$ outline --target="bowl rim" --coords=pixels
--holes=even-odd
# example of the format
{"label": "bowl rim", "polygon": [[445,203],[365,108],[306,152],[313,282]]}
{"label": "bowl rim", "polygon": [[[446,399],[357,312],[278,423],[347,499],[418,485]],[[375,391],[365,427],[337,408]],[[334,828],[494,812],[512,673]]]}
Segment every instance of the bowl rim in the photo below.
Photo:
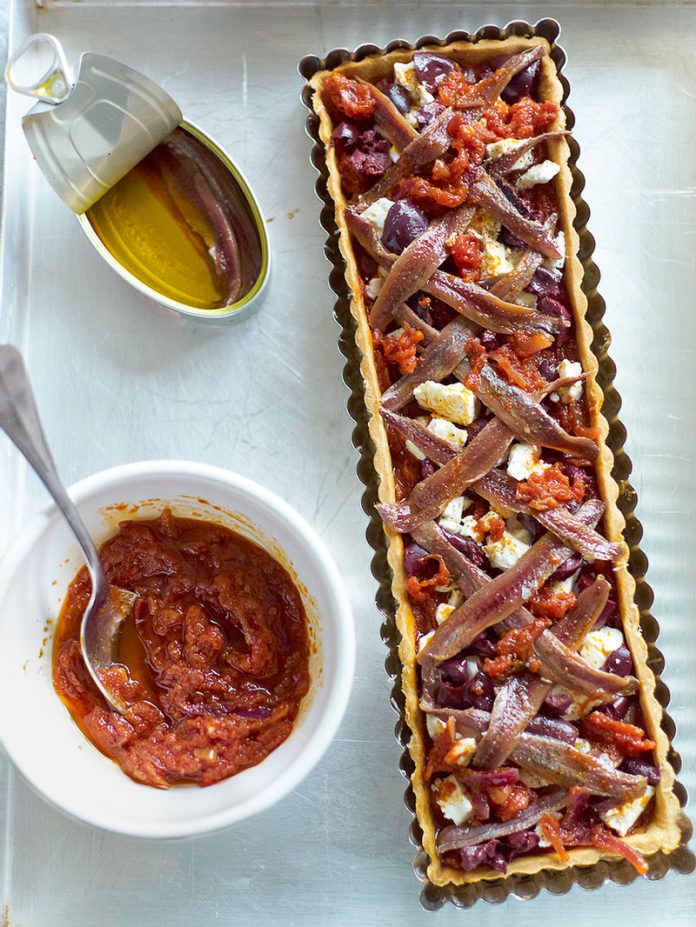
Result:
{"label": "bowl rim", "polygon": [[[63,804],[59,794],[48,796],[34,780],[30,765],[18,760],[3,734],[4,723],[0,716],[0,744],[21,776],[37,794],[71,818],[107,831],[128,836],[156,839],[189,837],[215,832],[265,811],[290,793],[306,778],[326,752],[344,717],[352,689],[356,648],[355,626],[349,596],[334,560],[316,530],[283,499],[254,480],[221,467],[200,462],[181,460],[149,460],[118,465],[95,473],[67,487],[70,496],[78,505],[94,493],[136,478],[166,476],[196,477],[235,490],[276,511],[280,518],[302,541],[326,580],[331,600],[329,621],[336,636],[336,651],[341,655],[330,678],[323,674],[323,685],[330,688],[326,707],[306,746],[281,774],[260,792],[234,806],[206,813],[195,820],[138,823],[130,820],[124,823],[110,820],[106,802],[100,815],[77,813],[73,803]],[[52,501],[35,515],[12,542],[0,560],[0,608],[15,573],[57,514],[57,508]],[[229,780],[222,780],[204,789],[212,789]],[[150,787],[133,782],[135,788]]]}

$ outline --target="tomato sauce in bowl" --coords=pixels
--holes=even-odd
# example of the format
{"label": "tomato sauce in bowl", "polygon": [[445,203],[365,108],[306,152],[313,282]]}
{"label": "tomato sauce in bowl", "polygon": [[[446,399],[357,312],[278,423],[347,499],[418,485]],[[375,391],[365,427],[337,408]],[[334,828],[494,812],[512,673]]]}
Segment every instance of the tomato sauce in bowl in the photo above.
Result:
{"label": "tomato sauce in bowl", "polygon": [[212,522],[176,517],[166,509],[158,519],[121,522],[117,533],[100,548],[100,556],[109,581],[139,594],[133,613],[123,629],[119,644],[119,662],[107,670],[109,687],[118,691],[129,707],[125,716],[110,709],[90,678],[79,648],[79,625],[90,594],[90,579],[84,567],[71,582],[57,625],[54,645],[53,678],[54,688],[88,739],[134,780],[161,789],[180,783],[209,785],[256,765],[288,738],[310,684],[308,623],[300,594],[287,571],[267,551],[224,526]]}

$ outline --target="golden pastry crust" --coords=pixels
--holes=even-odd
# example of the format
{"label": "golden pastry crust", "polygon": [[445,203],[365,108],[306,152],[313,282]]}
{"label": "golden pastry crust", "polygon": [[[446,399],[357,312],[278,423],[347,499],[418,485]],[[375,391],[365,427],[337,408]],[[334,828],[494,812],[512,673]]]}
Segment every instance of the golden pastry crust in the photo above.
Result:
{"label": "golden pastry crust", "polygon": [[[376,449],[374,465],[379,477],[379,501],[395,502],[395,484],[386,430],[379,412],[380,395],[369,327],[358,268],[345,219],[346,204],[334,150],[330,145],[333,123],[320,95],[323,84],[330,72],[374,81],[390,73],[394,63],[411,61],[413,50],[399,50],[354,62],[348,61],[331,71],[319,71],[309,80],[313,91],[313,107],[320,120],[319,135],[326,148],[329,192],[333,200],[346,279],[352,293],[351,310],[357,324],[355,341],[360,352],[370,433]],[[457,884],[504,878],[504,874],[488,868],[468,872],[442,865],[435,850],[435,827],[428,790],[423,775],[425,764],[424,718],[418,703],[415,621],[407,598],[402,537],[385,527],[388,545],[387,558],[393,573],[392,592],[397,604],[396,621],[401,637],[400,652],[406,721],[412,733],[409,748],[415,766],[412,783],[416,799],[416,815],[423,832],[423,846],[429,856],[428,878],[436,885]],[[615,566],[619,604],[626,640],[634,660],[635,672],[640,682],[640,700],[648,734],[656,743],[655,755],[661,771],[661,781],[656,787],[654,816],[646,829],[623,839],[645,856],[661,851],[672,852],[680,842],[680,806],[673,790],[674,772],[667,760],[669,744],[661,725],[663,710],[655,696],[655,678],[647,663],[648,650],[639,627],[639,613],[634,601],[635,582],[627,570],[628,553]],[[579,243],[573,224],[576,212],[571,196],[572,175],[568,164],[569,148],[564,138],[550,143],[550,155],[561,167],[556,179],[560,225],[565,235],[568,257],[565,269],[565,281],[575,320],[578,350],[584,369],[591,374],[586,384],[591,421],[599,430],[600,455],[596,468],[600,494],[607,507],[604,517],[605,534],[610,541],[620,540],[626,523],[617,506],[618,486],[612,476],[613,456],[606,444],[608,424],[601,412],[603,393],[595,378],[598,363],[591,349],[593,332],[585,317],[588,302],[581,288],[583,269],[577,254]],[[474,67],[499,54],[516,54],[535,45],[545,45],[540,85],[540,98],[562,104],[563,90],[545,38],[512,37],[504,40],[461,41],[442,47],[423,48],[451,57],[462,65]],[[569,849],[569,861],[562,861],[553,852],[514,858],[508,865],[507,875],[537,873],[543,870],[592,865],[602,859],[616,859],[616,855],[589,848]],[[566,122],[562,108],[555,128],[563,128]]]}

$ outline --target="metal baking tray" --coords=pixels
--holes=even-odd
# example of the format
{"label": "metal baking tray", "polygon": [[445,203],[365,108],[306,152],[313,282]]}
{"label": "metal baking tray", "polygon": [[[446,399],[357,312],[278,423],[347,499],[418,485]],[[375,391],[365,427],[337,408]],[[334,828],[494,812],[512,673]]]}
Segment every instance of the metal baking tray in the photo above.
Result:
{"label": "metal baking tray", "polygon": [[[691,709],[696,648],[690,577],[696,540],[696,436],[694,421],[696,322],[690,304],[696,281],[692,252],[696,225],[695,173],[690,142],[696,120],[696,66],[692,46],[696,13],[693,3],[555,3],[379,2],[86,1],[8,0],[13,49],[34,30],[56,32],[73,57],[88,47],[119,58],[162,82],[191,119],[218,137],[248,175],[268,223],[276,260],[268,299],[257,315],[223,333],[181,327],[109,272],[31,163],[19,125],[24,102],[8,99],[3,220],[0,337],[24,348],[57,462],[68,482],[121,461],[160,457],[186,457],[228,466],[271,486],[314,523],[334,553],[351,592],[359,639],[355,689],[343,726],[324,760],[300,788],[272,811],[216,836],[184,841],[147,843],[97,832],[65,818],[36,797],[0,757],[0,917],[3,927],[177,927],[251,924],[257,927],[401,927],[462,924],[468,915],[445,904],[437,913],[422,911],[406,833],[409,826],[384,662],[361,496],[336,336],[314,185],[316,173],[308,162],[297,63],[306,54],[434,34],[553,15],[562,23],[580,145],[605,300],[633,474],[657,616],[684,783],[693,803],[696,787],[696,720]],[[497,906],[479,904],[471,915],[483,927],[513,919],[521,927],[552,919],[574,927],[597,921],[628,927],[639,913],[646,923],[692,924],[696,910],[696,877],[669,872],[657,883],[642,880],[559,896],[545,890],[525,905],[514,894]],[[4,440],[0,440],[0,552],[46,498]],[[646,137],[645,100],[651,100],[650,134]]]}
{"label": "metal baking tray", "polygon": [[[356,424],[352,439],[361,456],[359,473],[365,487],[362,506],[371,518],[367,537],[375,552],[371,569],[380,586],[375,600],[383,615],[382,637],[390,652],[384,667],[393,681],[392,704],[399,718],[394,735],[403,748],[401,768],[409,784],[403,798],[413,817],[408,834],[418,851],[412,866],[424,886],[420,899],[425,910],[437,910],[446,900],[459,907],[469,907],[478,900],[498,903],[511,894],[524,899],[534,898],[543,887],[559,895],[567,892],[576,883],[590,889],[599,887],[607,878],[618,884],[632,883],[638,875],[628,861],[603,861],[592,866],[543,871],[534,875],[511,875],[497,880],[445,886],[430,883],[427,872],[430,859],[422,844],[422,831],[415,813],[416,798],[409,780],[414,768],[409,749],[412,733],[407,722],[399,653],[400,635],[396,622],[396,604],[391,592],[392,573],[388,564],[386,539],[375,505],[378,500],[378,477],[372,466],[376,450],[369,432],[369,419],[364,400],[365,385],[360,371],[362,356],[355,343],[356,323],[350,308],[351,293],[344,276],[345,262],[339,248],[339,234],[334,217],[335,205],[327,187],[328,172],[324,145],[319,134],[319,119],[312,106],[314,91],[308,82],[301,97],[309,110],[307,133],[314,141],[311,158],[320,175],[315,190],[323,205],[321,221],[328,234],[325,251],[333,267],[330,284],[336,294],[335,315],[342,328],[339,345],[346,360],[343,377],[352,394],[348,408]],[[611,337],[603,321],[606,305],[597,289],[600,273],[592,258],[595,243],[587,228],[589,209],[581,195],[586,181],[578,167],[579,145],[571,136],[569,165],[573,179],[571,194],[576,210],[574,224],[579,240],[578,256],[583,266],[583,290],[588,300],[586,317],[593,330],[592,349],[599,363],[597,379],[604,393],[603,412],[609,426],[607,442],[614,455],[613,476],[619,487],[617,503],[626,521],[624,534],[630,549],[629,569],[634,579],[642,633],[648,645],[648,664],[657,677],[656,696],[663,709],[662,727],[671,741],[676,728],[666,709],[670,699],[669,690],[660,677],[665,661],[656,644],[660,626],[650,611],[655,595],[645,579],[647,559],[639,544],[644,530],[635,514],[637,496],[628,479],[632,465],[625,448],[626,430],[618,416],[622,401],[613,383],[616,369],[608,353]],[[414,49],[489,39],[505,39],[515,35],[546,38],[562,85],[566,127],[572,131],[576,119],[567,104],[570,87],[562,72],[567,56],[557,41],[560,31],[559,22],[547,18],[533,24],[518,19],[503,27],[488,25],[471,34],[459,30],[442,38],[422,37],[411,45],[398,39],[379,49],[370,43],[352,51],[333,49],[322,59],[311,55],[301,59],[299,71],[308,81],[317,73],[348,61],[356,61],[402,48]],[[681,841],[671,854],[660,852],[648,858],[649,868],[646,876],[650,881],[663,878],[670,869],[689,874],[696,868],[696,859],[687,845],[694,829],[684,813],[680,820]],[[681,759],[672,746],[667,758],[677,774],[681,768]],[[678,780],[673,787],[683,809],[688,799],[684,787]]]}

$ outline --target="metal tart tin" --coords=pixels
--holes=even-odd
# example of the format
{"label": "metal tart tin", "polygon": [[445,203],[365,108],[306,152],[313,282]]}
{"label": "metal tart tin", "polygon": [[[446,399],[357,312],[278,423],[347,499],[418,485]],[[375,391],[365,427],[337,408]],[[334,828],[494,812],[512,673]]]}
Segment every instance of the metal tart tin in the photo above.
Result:
{"label": "metal tart tin", "polygon": [[[399,767],[408,783],[403,799],[412,816],[408,837],[417,851],[413,863],[414,872],[423,885],[419,899],[425,910],[436,910],[446,903],[466,909],[480,900],[497,904],[511,896],[531,900],[544,888],[555,895],[567,893],[576,884],[586,889],[597,889],[607,880],[624,886],[639,877],[628,861],[601,861],[591,866],[542,871],[535,875],[511,875],[491,881],[483,880],[462,885],[434,885],[427,877],[429,858],[422,845],[422,832],[415,814],[415,797],[410,781],[414,766],[408,747],[412,733],[406,721],[398,649],[400,638],[395,619],[396,605],[391,592],[392,579],[383,527],[375,507],[378,500],[378,478],[373,466],[375,448],[368,428],[369,417],[364,400],[364,383],[360,369],[361,355],[355,343],[356,324],[350,309],[350,293],[344,276],[345,264],[339,249],[333,202],[327,190],[328,174],[324,146],[319,136],[319,120],[312,107],[313,90],[308,82],[317,71],[335,68],[346,60],[357,61],[399,49],[415,51],[424,46],[444,46],[454,42],[541,36],[548,40],[564,92],[563,103],[568,129],[574,127],[574,116],[566,102],[571,88],[561,72],[567,56],[556,41],[561,31],[558,21],[543,18],[534,25],[517,19],[504,27],[485,25],[473,34],[459,30],[441,38],[427,34],[411,44],[397,39],[386,46],[364,45],[352,52],[335,48],[323,58],[308,54],[299,62],[299,72],[306,81],[301,100],[309,111],[305,128],[312,141],[311,162],[319,173],[314,189],[323,204],[319,220],[327,233],[325,252],[332,265],[329,284],[336,295],[334,315],[340,327],[339,347],[346,360],[342,377],[350,392],[347,409],[355,423],[352,440],[361,457],[356,470],[364,486],[362,506],[370,521],[365,535],[374,552],[372,572],[379,584],[375,601],[384,619],[380,633],[389,652],[384,667],[392,680],[391,703],[398,717],[394,733],[403,750]],[[584,270],[582,287],[588,301],[586,317],[594,332],[592,348],[599,365],[597,380],[604,393],[603,413],[609,424],[607,443],[614,456],[612,475],[620,488],[617,504],[626,521],[624,536],[630,550],[629,569],[636,583],[635,600],[639,610],[641,629],[649,650],[648,663],[656,678],[655,696],[663,710],[661,726],[671,743],[677,728],[666,710],[670,700],[670,692],[660,676],[665,660],[656,645],[660,625],[650,611],[654,595],[645,578],[649,561],[639,545],[644,529],[634,513],[638,498],[628,479],[633,466],[624,448],[627,431],[617,415],[622,401],[613,383],[616,368],[608,353],[611,337],[602,320],[606,304],[596,289],[601,274],[592,259],[595,241],[586,227],[590,212],[581,195],[586,180],[576,165],[580,146],[571,135],[569,164],[573,177],[572,198],[577,210],[574,224],[580,240],[578,256]],[[662,879],[669,870],[690,874],[696,867],[696,859],[687,845],[694,829],[683,812],[679,824],[681,832],[680,845],[671,853],[658,852],[648,858],[648,880]],[[671,746],[667,757],[676,774],[681,768],[681,758]],[[683,809],[688,795],[677,780],[673,789]]]}
{"label": "metal tart tin", "polygon": [[[226,150],[199,127],[184,119],[175,101],[154,81],[116,60],[91,52],[82,54],[74,78],[60,43],[53,35],[41,33],[31,37],[9,60],[5,76],[10,87],[39,101],[22,120],[29,147],[46,179],[76,216],[86,236],[107,264],[134,288],[173,313],[206,324],[220,324],[241,319],[259,307],[268,285],[271,264],[268,232],[256,198],[247,180]],[[198,307],[170,298],[144,283],[114,257],[100,239],[87,216],[87,211],[178,126],[203,144],[230,173],[248,206],[259,240],[262,266],[253,287],[233,305],[210,309]]]}

